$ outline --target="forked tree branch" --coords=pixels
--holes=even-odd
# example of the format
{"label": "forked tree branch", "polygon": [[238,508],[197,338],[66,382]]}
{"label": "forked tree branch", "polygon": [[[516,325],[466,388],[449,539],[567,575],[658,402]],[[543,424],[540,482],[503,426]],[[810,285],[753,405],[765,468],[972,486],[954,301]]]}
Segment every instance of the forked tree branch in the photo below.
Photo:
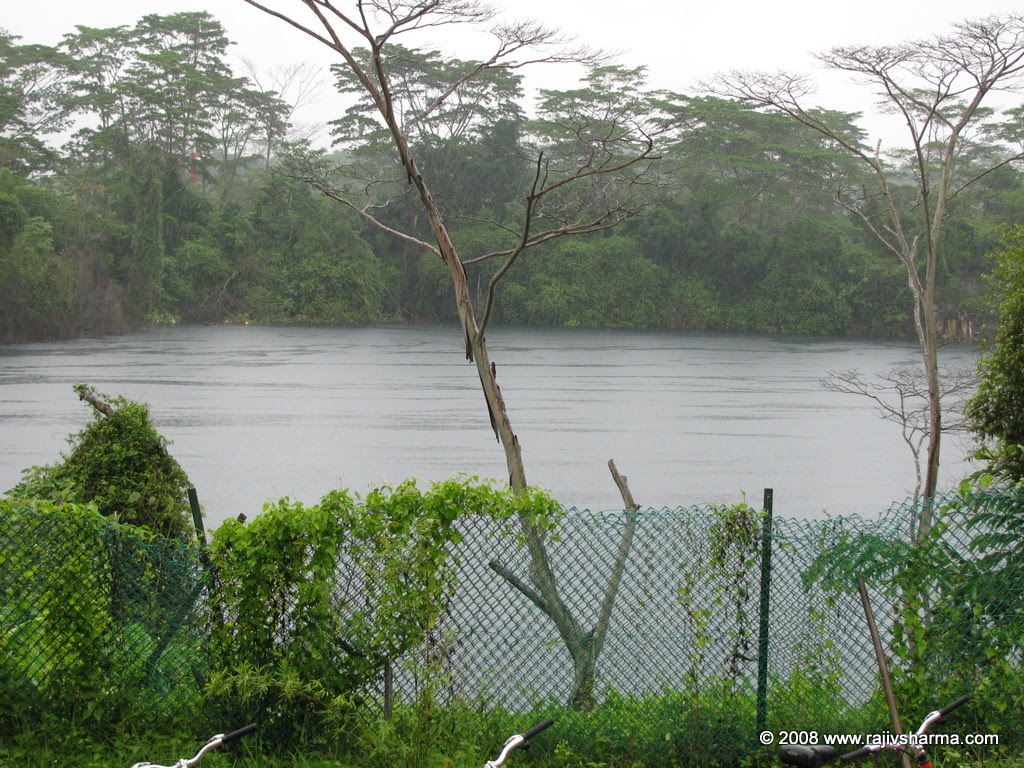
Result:
{"label": "forked tree branch", "polygon": [[541,185],[544,174],[543,151],[538,156],[534,178],[530,194],[527,198],[522,233],[519,243],[512,251],[504,263],[491,277],[488,284],[487,296],[479,327],[480,336],[484,336],[490,320],[496,293],[496,286],[503,276],[507,273],[519,256],[529,244],[531,227],[534,210],[537,200],[537,188]]}
{"label": "forked tree branch", "polygon": [[389,226],[371,213],[368,206],[362,206],[358,205],[346,195],[324,179],[312,175],[290,174],[288,178],[303,181],[319,191],[326,196],[348,207],[373,226],[394,237],[440,257],[440,252],[437,246],[407,233]]}
{"label": "forked tree branch", "polygon": [[608,467],[623,499],[625,522],[601,600],[594,626],[587,633],[570,617],[557,615],[539,591],[513,573],[497,559],[492,559],[489,564],[490,568],[553,620],[558,628],[576,665],[577,671],[582,669],[590,670],[588,675],[577,674],[571,699],[573,704],[584,707],[592,698],[593,671],[606,639],[611,617],[618,591],[629,557],[637,525],[640,507],[636,503],[628,486],[627,478],[619,473],[613,460],[609,460]]}

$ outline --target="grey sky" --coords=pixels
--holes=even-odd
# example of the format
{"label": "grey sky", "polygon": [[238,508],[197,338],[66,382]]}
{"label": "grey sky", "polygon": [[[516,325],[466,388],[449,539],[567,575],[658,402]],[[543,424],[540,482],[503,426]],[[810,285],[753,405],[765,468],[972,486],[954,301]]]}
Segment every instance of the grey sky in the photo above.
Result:
{"label": "grey sky", "polygon": [[[630,66],[647,65],[652,86],[692,93],[698,81],[730,68],[774,70],[779,68],[814,73],[819,83],[817,103],[827,107],[870,113],[873,102],[869,89],[852,87],[844,76],[816,70],[810,54],[836,45],[891,43],[948,31],[951,23],[966,18],[1021,11],[1019,0],[932,1],[924,4],[916,0],[859,0],[856,4],[813,0],[705,0],[699,3],[661,0],[519,0],[512,2],[497,1],[495,5],[513,9],[512,16],[536,18],[575,35],[582,42],[621,53],[619,63]],[[29,42],[54,43],[77,23],[98,27],[132,23],[147,13],[208,10],[226,26],[235,57],[255,60],[264,66],[309,61],[326,65],[334,60],[329,50],[239,0],[91,0],[49,0],[44,4],[0,0],[0,25]],[[543,69],[527,81],[536,87],[569,87],[577,72]],[[320,103],[299,117],[308,120],[328,120],[340,109],[329,91]],[[448,38],[437,35],[431,42],[450,53],[465,56],[466,38]],[[877,119],[864,121],[871,134],[888,133],[890,129]],[[304,10],[297,0],[266,0],[279,8]]]}

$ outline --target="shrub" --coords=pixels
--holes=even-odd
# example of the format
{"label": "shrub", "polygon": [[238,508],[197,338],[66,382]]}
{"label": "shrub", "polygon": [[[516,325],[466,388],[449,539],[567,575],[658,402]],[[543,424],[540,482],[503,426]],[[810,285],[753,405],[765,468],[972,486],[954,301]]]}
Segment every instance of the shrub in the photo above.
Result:
{"label": "shrub", "polygon": [[213,677],[207,691],[215,708],[232,710],[233,719],[258,720],[280,745],[310,740],[330,742],[343,732],[370,689],[379,682],[385,669],[428,639],[456,583],[451,545],[461,538],[454,525],[461,515],[477,514],[503,520],[516,516],[529,504],[535,514],[546,514],[558,504],[538,491],[520,496],[471,481],[449,480],[422,492],[413,481],[378,489],[358,501],[344,491],[333,491],[312,507],[287,499],[269,505],[252,522],[227,521],[215,531],[211,547],[219,607],[214,615]]}
{"label": "shrub", "polygon": [[[22,482],[10,492],[15,497],[33,499],[61,499],[82,503],[93,503],[102,514],[128,524],[145,527],[167,537],[186,538],[190,530],[191,516],[186,493],[191,484],[185,472],[167,450],[168,441],[156,431],[151,421],[148,406],[122,397],[111,399],[102,396],[110,407],[107,414],[94,410],[93,419],[82,431],[67,438],[72,449],[57,463],[27,470]],[[83,385],[75,385],[83,399],[94,394]]]}
{"label": "shrub", "polygon": [[202,582],[196,551],[182,542],[156,537],[148,530],[115,524],[99,513],[95,505],[0,499],[0,666],[0,720],[12,724],[11,737],[20,727],[68,735],[69,730],[105,734],[127,723],[180,720],[198,704],[195,670],[198,654],[198,636],[187,628]]}

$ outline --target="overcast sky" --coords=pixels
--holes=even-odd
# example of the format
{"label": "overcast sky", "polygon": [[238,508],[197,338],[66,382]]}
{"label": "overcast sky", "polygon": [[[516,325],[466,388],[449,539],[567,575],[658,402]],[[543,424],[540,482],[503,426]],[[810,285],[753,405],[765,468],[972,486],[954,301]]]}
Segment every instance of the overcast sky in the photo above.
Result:
{"label": "overcast sky", "polygon": [[[870,89],[854,87],[838,74],[817,71],[810,54],[838,45],[892,43],[949,31],[951,23],[967,18],[1021,11],[1021,0],[973,0],[969,3],[946,0],[859,0],[855,3],[817,0],[705,0],[697,4],[680,0],[520,0],[513,2],[496,1],[495,6],[507,8],[512,18],[535,18],[574,34],[580,42],[620,52],[619,64],[648,67],[651,86],[694,93],[697,81],[732,68],[772,70],[783,69],[813,73],[819,83],[819,105],[871,113],[873,101]],[[221,21],[233,43],[233,56],[255,60],[268,69],[278,64],[308,61],[325,65],[335,60],[328,49],[239,0],[48,0],[44,3],[0,0],[0,25],[28,42],[55,43],[78,23],[96,27],[131,24],[144,14],[207,10]],[[307,120],[329,120],[339,110],[330,93],[303,117]],[[546,70],[529,81],[536,87],[568,87],[571,83],[568,73],[554,74]],[[432,43],[454,55],[468,55],[454,42],[436,32]],[[293,6],[303,13],[299,0],[266,0],[282,10]],[[863,124],[873,133],[884,132],[883,123],[867,121]]]}

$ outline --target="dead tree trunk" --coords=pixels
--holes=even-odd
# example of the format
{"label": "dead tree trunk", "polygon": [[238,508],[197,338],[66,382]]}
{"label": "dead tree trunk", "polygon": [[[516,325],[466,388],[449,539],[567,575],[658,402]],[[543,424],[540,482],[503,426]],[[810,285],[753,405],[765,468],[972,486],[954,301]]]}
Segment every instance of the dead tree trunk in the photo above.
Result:
{"label": "dead tree trunk", "polygon": [[[474,2],[372,4],[372,10],[354,2],[349,11],[333,3],[301,1],[315,20],[309,27],[295,15],[276,10],[262,0],[245,0],[248,4],[283,21],[337,52],[370,99],[392,138],[404,175],[415,191],[425,213],[436,245],[386,227],[388,231],[419,244],[440,258],[450,273],[467,359],[475,364],[494,432],[504,451],[511,489],[520,494],[528,487],[518,436],[514,433],[487,349],[485,334],[496,282],[526,246],[537,199],[575,183],[600,187],[594,194],[595,212],[581,202],[579,215],[569,215],[562,226],[534,238],[530,246],[564,235],[605,230],[637,213],[635,192],[648,186],[648,164],[655,160],[653,136],[669,130],[649,116],[647,107],[614,117],[624,130],[600,130],[594,137],[581,132],[583,162],[563,178],[548,180],[548,169],[539,159],[536,180],[529,196],[522,242],[513,252],[489,254],[480,258],[508,257],[492,279],[482,321],[477,319],[465,267],[450,238],[444,218],[414,160],[403,118],[419,124],[475,76],[507,66],[517,67],[527,62],[566,61],[594,65],[602,62],[604,57],[581,48],[529,57],[526,53],[559,43],[558,35],[541,25],[526,21],[490,29],[500,42],[495,55],[455,79],[412,119],[401,107],[401,91],[394,93],[386,64],[385,48],[402,32],[428,26],[462,22],[479,23],[490,20],[490,8]],[[546,547],[545,530],[525,519],[520,523],[529,559],[529,584],[498,566],[497,571],[539,607],[554,623],[573,657],[575,682],[572,700],[582,706],[592,699],[594,672],[635,528],[636,510],[624,483],[612,466],[612,471],[624,494],[629,517],[609,579],[597,624],[590,632],[584,632],[561,597]],[[367,59],[342,40],[349,33],[367,47]],[[621,187],[621,200],[608,193],[611,187]],[[351,205],[322,183],[321,190]],[[614,184],[592,185],[597,178],[615,180]],[[352,207],[380,225],[365,208]],[[619,178],[627,168],[634,168],[631,178]],[[380,30],[372,29],[374,22],[383,22]]]}
{"label": "dead tree trunk", "polygon": [[[595,624],[589,631],[585,631],[566,608],[557,592],[540,531],[523,523],[531,556],[530,583],[525,582],[497,560],[491,560],[490,567],[552,619],[573,661],[573,682],[568,701],[575,708],[585,710],[593,705],[597,663],[606,639],[612,612],[635,534],[639,506],[634,501],[625,477],[619,474],[613,460],[609,460],[609,468],[623,498],[626,520],[607,581]],[[542,554],[542,558],[535,557],[535,553]]]}

